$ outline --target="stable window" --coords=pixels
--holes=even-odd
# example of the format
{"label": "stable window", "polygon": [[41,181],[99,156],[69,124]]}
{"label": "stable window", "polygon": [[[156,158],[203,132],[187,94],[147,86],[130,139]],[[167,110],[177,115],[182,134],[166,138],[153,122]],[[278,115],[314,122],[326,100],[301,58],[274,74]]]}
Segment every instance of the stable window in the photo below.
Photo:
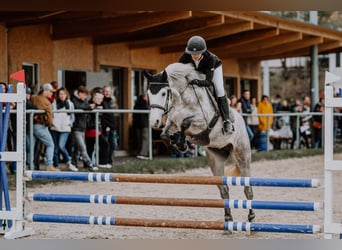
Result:
{"label": "stable window", "polygon": [[22,69],[24,69],[25,75],[25,82],[27,87],[32,88],[30,89],[34,92],[38,92],[39,90],[39,86],[38,82],[39,76],[39,65],[35,63],[31,63],[25,62],[22,65]]}
{"label": "stable window", "polygon": [[336,53],[336,61],[335,59],[336,64],[336,68],[341,67],[341,53]]}

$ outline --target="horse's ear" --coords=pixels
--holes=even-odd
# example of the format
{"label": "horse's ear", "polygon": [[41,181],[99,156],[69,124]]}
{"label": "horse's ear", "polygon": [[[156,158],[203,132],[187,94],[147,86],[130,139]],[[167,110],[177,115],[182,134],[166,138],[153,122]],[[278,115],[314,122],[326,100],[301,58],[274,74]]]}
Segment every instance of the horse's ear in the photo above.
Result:
{"label": "horse's ear", "polygon": [[167,82],[167,72],[164,70],[162,74],[162,80],[163,82]]}
{"label": "horse's ear", "polygon": [[153,79],[153,75],[149,72],[146,70],[145,71],[144,69],[143,74],[146,78],[147,80],[151,81]]}

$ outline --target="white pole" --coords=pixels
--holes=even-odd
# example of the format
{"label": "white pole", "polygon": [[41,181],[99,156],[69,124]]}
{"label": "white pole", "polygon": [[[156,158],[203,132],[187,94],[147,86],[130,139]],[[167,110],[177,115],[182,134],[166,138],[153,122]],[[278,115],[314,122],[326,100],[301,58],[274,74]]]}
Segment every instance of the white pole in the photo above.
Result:
{"label": "white pole", "polygon": [[[332,206],[333,196],[332,198],[333,188],[332,171],[328,169],[328,164],[333,161],[333,107],[327,106],[325,109],[325,113],[324,118],[325,122],[324,127],[325,134],[324,139],[324,232],[325,230],[324,239],[331,239],[333,235],[331,233],[327,233],[326,230],[332,222]],[[333,91],[334,91],[332,86],[325,86],[325,98],[328,99],[333,98]]]}

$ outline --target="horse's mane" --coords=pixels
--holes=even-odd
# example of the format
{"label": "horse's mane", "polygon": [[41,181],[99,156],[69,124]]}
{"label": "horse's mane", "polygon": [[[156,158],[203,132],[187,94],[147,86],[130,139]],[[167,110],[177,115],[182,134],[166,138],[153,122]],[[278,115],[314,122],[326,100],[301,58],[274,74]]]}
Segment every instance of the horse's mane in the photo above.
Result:
{"label": "horse's mane", "polygon": [[195,69],[191,63],[185,64],[181,63],[177,63],[179,62],[168,65],[165,69],[165,70],[167,73],[169,80],[171,80],[173,82],[179,81],[179,79],[181,79],[185,77],[187,81],[189,81],[193,79],[203,79],[203,76],[198,72]]}

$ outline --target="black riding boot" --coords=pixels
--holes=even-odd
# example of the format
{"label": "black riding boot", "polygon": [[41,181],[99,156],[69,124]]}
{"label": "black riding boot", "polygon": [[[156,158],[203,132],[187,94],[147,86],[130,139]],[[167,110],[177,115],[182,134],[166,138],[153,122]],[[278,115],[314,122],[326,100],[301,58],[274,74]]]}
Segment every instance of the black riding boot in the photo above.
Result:
{"label": "black riding boot", "polygon": [[218,97],[218,106],[222,117],[223,123],[223,128],[224,132],[231,133],[234,131],[234,127],[232,123],[229,119],[229,107],[228,100],[226,96],[222,96],[224,97]]}

